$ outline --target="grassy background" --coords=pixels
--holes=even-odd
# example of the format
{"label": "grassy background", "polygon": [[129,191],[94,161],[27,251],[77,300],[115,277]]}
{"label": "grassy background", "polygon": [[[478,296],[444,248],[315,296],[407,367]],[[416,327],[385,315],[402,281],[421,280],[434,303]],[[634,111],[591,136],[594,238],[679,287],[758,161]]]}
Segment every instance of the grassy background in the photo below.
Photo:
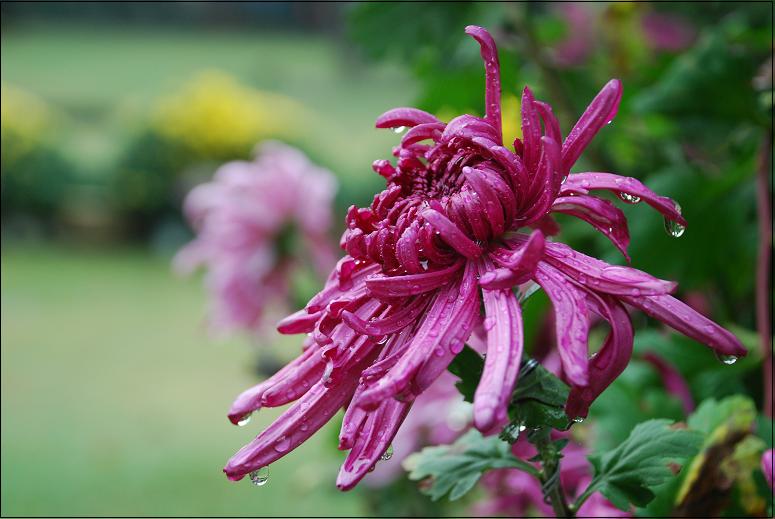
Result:
{"label": "grassy background", "polygon": [[[278,515],[349,515],[362,513],[361,500],[336,492],[333,482],[343,455],[335,450],[334,431],[330,428],[273,466],[269,484],[261,488],[228,482],[220,471],[227,458],[278,414],[264,410],[244,429],[233,428],[224,417],[232,398],[256,380],[251,371],[256,359],[246,339],[215,342],[204,331],[205,295],[199,279],[179,280],[171,276],[168,259],[122,246],[86,250],[52,244],[32,246],[3,241],[2,264],[2,515]],[[217,68],[249,85],[295,97],[315,113],[312,120],[298,122],[308,130],[307,148],[317,161],[332,169],[342,181],[340,196],[363,202],[379,178],[368,167],[373,159],[386,156],[396,138],[391,132],[373,130],[373,121],[381,111],[407,102],[414,94],[412,83],[394,68],[363,67],[333,40],[302,35],[73,26],[15,25],[2,31],[2,79],[49,100],[71,122],[60,136],[63,149],[77,162],[81,175],[102,175],[120,152],[125,138],[158,96],[174,91],[200,72]],[[299,350],[295,338],[281,345],[288,356]]]}
{"label": "grassy background", "polygon": [[[167,262],[132,250],[101,252],[29,247],[4,249],[2,262],[2,515],[69,515],[279,515],[351,515],[359,512],[359,501],[335,491],[334,480],[342,455],[336,452],[333,431],[325,431],[272,467],[269,484],[258,489],[246,481],[229,483],[220,470],[226,459],[278,414],[275,410],[259,412],[248,426],[239,429],[228,423],[224,415],[234,395],[254,382],[250,349],[240,341],[215,343],[197,323],[202,323],[204,294],[198,281],[171,278]],[[293,350],[299,347],[291,340],[281,346]]]}

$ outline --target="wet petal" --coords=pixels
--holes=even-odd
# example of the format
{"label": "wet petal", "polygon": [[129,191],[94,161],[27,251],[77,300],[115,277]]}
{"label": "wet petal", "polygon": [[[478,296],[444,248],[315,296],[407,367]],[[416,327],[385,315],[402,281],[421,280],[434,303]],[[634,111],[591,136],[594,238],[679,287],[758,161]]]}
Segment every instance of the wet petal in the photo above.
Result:
{"label": "wet petal", "polygon": [[434,227],[444,241],[451,247],[468,258],[474,259],[481,255],[482,249],[472,241],[448,218],[436,210],[431,209],[427,209],[420,214],[428,223]]}
{"label": "wet petal", "polygon": [[628,261],[630,260],[627,250],[630,240],[626,218],[623,212],[617,208],[609,201],[586,195],[573,195],[575,196],[560,197],[556,198],[552,206],[552,211],[574,216],[587,222],[607,237],[619,250]]}
{"label": "wet petal", "polygon": [[[516,381],[522,355],[523,343],[522,317],[520,307],[513,292],[509,289],[505,290],[490,290],[484,289],[483,296],[485,311],[484,327],[487,331],[487,352],[483,372],[474,397],[474,423],[476,428],[483,432],[490,431],[494,425],[506,418],[508,404]],[[482,265],[479,272],[487,272],[486,266]]]}
{"label": "wet petal", "polygon": [[424,111],[414,108],[401,107],[389,110],[378,117],[375,126],[378,128],[393,128],[402,126],[409,127],[413,127],[421,124],[432,123],[441,123],[436,117]]}
{"label": "wet petal", "polygon": [[590,361],[589,368],[589,384],[585,387],[574,385],[571,389],[566,407],[566,413],[570,418],[587,417],[589,406],[625,369],[631,358],[633,346],[633,330],[629,315],[622,305],[614,297],[602,294],[598,295],[590,291],[588,300],[592,308],[609,323],[611,330],[602,347]]}
{"label": "wet petal", "polygon": [[534,278],[546,292],[554,308],[558,349],[562,362],[563,370],[569,381],[576,385],[585,386],[589,383],[588,372],[588,344],[589,320],[585,294],[572,283],[566,279],[563,274],[544,263],[540,263]]}
{"label": "wet petal", "polygon": [[370,293],[374,296],[384,298],[405,297],[428,292],[446,284],[455,279],[455,275],[465,263],[462,259],[450,266],[439,270],[425,272],[421,274],[413,274],[398,276],[375,275],[366,279],[366,285]]}
{"label": "wet petal", "polygon": [[499,63],[496,44],[488,31],[481,27],[471,25],[466,27],[465,32],[475,38],[480,45],[482,58],[484,62],[486,75],[485,101],[486,107],[485,111],[487,119],[496,130],[497,134],[497,142],[502,143],[501,129],[502,125],[501,118],[501,89]]}
{"label": "wet petal", "polygon": [[637,296],[621,296],[623,301],[639,309],[648,315],[659,320],[683,334],[711,348],[722,355],[730,355],[738,357],[746,355],[747,351],[733,334],[697,312],[683,302],[669,295]]}
{"label": "wet petal", "polygon": [[621,176],[609,173],[591,172],[569,174],[565,183],[561,186],[560,195],[565,196],[571,193],[586,194],[591,190],[608,190],[617,194],[624,193],[639,198],[657,210],[667,218],[686,226],[687,222],[683,217],[672,199],[658,195],[649,189],[635,178]]}
{"label": "wet petal", "polygon": [[622,94],[622,85],[618,79],[613,79],[606,84],[592,101],[568,135],[562,147],[562,159],[564,172],[568,172],[589,143],[597,133],[601,129],[614,118],[618,109]]}

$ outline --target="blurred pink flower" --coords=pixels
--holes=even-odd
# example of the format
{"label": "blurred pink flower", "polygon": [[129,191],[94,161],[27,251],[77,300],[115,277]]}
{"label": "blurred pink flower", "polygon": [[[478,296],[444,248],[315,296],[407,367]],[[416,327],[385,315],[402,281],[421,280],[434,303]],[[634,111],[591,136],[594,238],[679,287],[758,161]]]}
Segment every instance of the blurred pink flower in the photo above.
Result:
{"label": "blurred pink flower", "polygon": [[651,12],[644,15],[641,20],[641,26],[647,42],[654,49],[675,52],[688,48],[693,42],[695,38],[695,31],[689,23],[677,17],[668,14]]}
{"label": "blurred pink flower", "polygon": [[763,453],[761,461],[762,470],[766,480],[771,489],[775,492],[775,476],[773,472],[775,468],[773,468],[775,460],[775,450],[771,449]]}
{"label": "blurred pink flower", "polygon": [[[372,167],[387,180],[387,186],[367,208],[350,207],[341,243],[346,252],[324,287],[303,309],[279,323],[281,333],[309,333],[305,352],[274,376],[239,395],[228,415],[235,424],[257,409],[297,402],[227,462],[224,472],[235,481],[296,449],[346,405],[339,449],[350,450],[336,483],[343,490],[354,487],[385,452],[416,399],[444,372],[480,322],[486,334],[486,359],[473,404],[473,426],[487,434],[503,426],[522,357],[523,335],[521,304],[513,288],[539,284],[554,307],[556,340],[564,377],[572,384],[566,411],[570,417],[586,417],[590,404],[627,367],[633,348],[633,327],[623,303],[634,306],[723,355],[743,355],[747,352],[732,334],[669,295],[677,285],[629,267],[612,265],[578,252],[561,243],[547,240],[541,230],[553,212],[583,219],[612,241],[627,259],[629,236],[625,214],[609,201],[590,194],[597,190],[613,192],[628,204],[642,201],[664,214],[670,234],[680,236],[686,223],[674,201],[656,194],[634,178],[599,172],[569,173],[588,143],[616,114],[622,93],[618,79],[606,84],[564,139],[550,105],[537,100],[527,87],[522,96],[522,135],[509,150],[502,139],[500,73],[496,46],[488,31],[471,25],[465,31],[478,41],[486,69],[485,118],[462,115],[445,124],[430,114],[414,108],[395,108],[377,118],[377,128],[410,128],[393,151],[398,161],[377,160]],[[590,359],[588,348],[589,317],[594,312],[610,324],[610,332],[598,353]]]}
{"label": "blurred pink flower", "polygon": [[[179,252],[174,259],[174,270],[186,274],[203,265],[207,269],[206,284],[211,296],[211,324],[215,330],[254,330],[259,327],[262,315],[269,301],[286,302],[288,281],[295,265],[307,253],[320,276],[325,276],[334,263],[334,254],[329,238],[332,222],[332,204],[337,182],[330,172],[313,164],[298,150],[278,142],[267,142],[259,146],[254,162],[236,161],[225,164],[216,171],[213,180],[195,187],[184,200],[184,212],[197,234],[196,238]],[[297,233],[302,250],[287,250],[291,233]]]}
{"label": "blurred pink flower", "polygon": [[643,355],[643,359],[652,365],[657,371],[661,377],[666,390],[681,401],[685,412],[688,416],[694,409],[694,402],[690,390],[686,381],[673,365],[657,354],[652,352],[649,352]]}
{"label": "blurred pink flower", "polygon": [[[497,516],[520,517],[530,516],[536,513],[549,517],[555,516],[551,506],[545,502],[540,481],[535,477],[517,469],[498,469],[486,473],[482,478],[482,485],[486,490],[488,495],[484,500],[474,506],[474,514],[480,516]],[[587,451],[581,444],[571,441],[563,451],[560,475],[562,486],[566,493],[566,498],[570,503],[583,492],[591,481],[592,477],[591,464],[586,460]],[[577,517],[632,517],[631,513],[620,511],[600,494],[596,492],[586,500],[577,512]],[[512,446],[512,451],[515,456],[524,460],[535,456],[538,451],[523,436]],[[558,434],[554,438],[568,437],[568,434]]]}
{"label": "blurred pink flower", "polygon": [[593,6],[586,5],[582,2],[558,4],[555,9],[566,24],[567,37],[556,44],[554,48],[554,58],[559,67],[572,67],[584,63],[591,53],[599,35],[596,26],[598,16]]}

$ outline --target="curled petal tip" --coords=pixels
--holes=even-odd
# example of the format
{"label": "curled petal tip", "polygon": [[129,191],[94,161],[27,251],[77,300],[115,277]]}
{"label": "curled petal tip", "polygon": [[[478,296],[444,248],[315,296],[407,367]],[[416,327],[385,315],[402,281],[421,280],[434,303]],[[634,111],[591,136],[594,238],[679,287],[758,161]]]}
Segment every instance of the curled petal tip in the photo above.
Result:
{"label": "curled petal tip", "polygon": [[492,429],[495,422],[495,409],[491,406],[480,406],[474,410],[474,425],[476,429],[483,433],[487,433]]}

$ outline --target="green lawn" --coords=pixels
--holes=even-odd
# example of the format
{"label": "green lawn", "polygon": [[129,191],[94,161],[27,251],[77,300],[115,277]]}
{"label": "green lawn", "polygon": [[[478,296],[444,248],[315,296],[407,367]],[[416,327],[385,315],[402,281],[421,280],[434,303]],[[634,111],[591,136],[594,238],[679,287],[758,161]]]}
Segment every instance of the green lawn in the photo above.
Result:
{"label": "green lawn", "polygon": [[385,110],[412,103],[417,88],[405,72],[391,66],[364,64],[346,44],[322,36],[297,33],[277,33],[259,29],[230,31],[131,27],[124,28],[61,24],[56,26],[15,25],[4,28],[0,53],[2,80],[39,95],[62,111],[67,120],[66,128],[59,137],[63,148],[87,174],[99,175],[111,168],[128,137],[160,97],[174,92],[204,71],[223,71],[256,88],[284,94],[302,102],[312,116],[309,121],[297,121],[302,145],[320,162],[342,178],[342,198],[367,204],[381,179],[369,169],[373,159],[390,157],[390,148],[398,142],[393,132],[374,129],[374,119]]}
{"label": "green lawn", "polygon": [[[342,515],[363,513],[357,495],[339,494],[333,485],[342,454],[335,451],[334,432],[330,428],[272,467],[269,484],[258,489],[246,481],[229,483],[220,471],[226,459],[278,413],[264,410],[246,428],[235,428],[224,417],[231,399],[254,380],[250,370],[252,356],[246,341],[215,342],[207,336],[202,327],[204,297],[199,280],[180,280],[171,276],[167,262],[132,251],[90,252],[51,248],[17,248],[4,243],[2,263],[2,515],[280,515]],[[295,340],[281,346],[296,348]]]}

